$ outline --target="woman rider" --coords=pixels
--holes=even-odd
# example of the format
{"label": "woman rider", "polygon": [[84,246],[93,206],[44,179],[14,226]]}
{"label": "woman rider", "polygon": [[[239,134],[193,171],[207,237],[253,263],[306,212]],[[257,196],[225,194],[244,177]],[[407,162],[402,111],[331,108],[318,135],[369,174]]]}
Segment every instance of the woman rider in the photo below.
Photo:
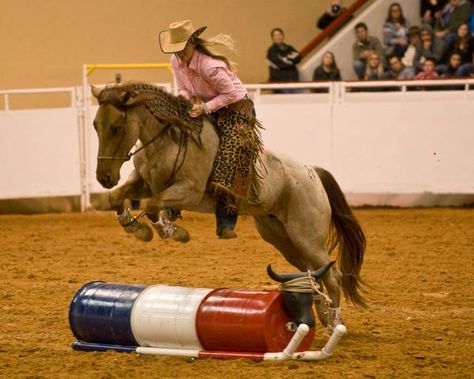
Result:
{"label": "woman rider", "polygon": [[247,91],[235,73],[229,60],[224,55],[218,55],[214,48],[219,46],[233,51],[233,42],[230,36],[223,34],[207,39],[199,37],[207,26],[200,27],[195,31],[190,20],[173,22],[168,29],[161,32],[159,37],[161,50],[165,53],[172,54],[171,59],[179,94],[190,100],[193,105],[189,112],[191,117],[198,117],[207,113],[215,119],[220,140],[219,147],[209,181],[209,192],[216,197],[216,234],[223,239],[235,238],[236,234],[234,230],[238,215],[237,209],[245,205],[254,205],[258,203],[258,176],[255,165],[262,147],[258,131],[259,124],[256,119],[253,102],[247,97]]}

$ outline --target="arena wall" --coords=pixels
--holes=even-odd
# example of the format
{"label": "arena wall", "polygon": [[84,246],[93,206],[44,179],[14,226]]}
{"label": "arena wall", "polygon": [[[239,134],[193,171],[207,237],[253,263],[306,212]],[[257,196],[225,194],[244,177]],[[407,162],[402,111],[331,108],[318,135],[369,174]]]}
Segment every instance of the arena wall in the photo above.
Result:
{"label": "arena wall", "polygon": [[[330,90],[327,94],[304,93],[287,95],[262,93],[259,85],[249,86],[258,116],[265,127],[263,134],[265,146],[311,166],[317,165],[330,170],[336,177],[352,205],[419,206],[446,205],[456,206],[474,203],[474,165],[471,151],[474,132],[472,128],[474,93],[468,90],[444,91],[349,92],[349,82],[323,84]],[[84,204],[76,198],[86,195],[86,205],[101,209],[107,207],[107,195],[95,179],[97,138],[91,125],[81,125],[81,107],[72,106],[65,108],[0,111],[0,137],[3,147],[0,151],[0,159],[8,164],[1,165],[0,212],[15,212],[28,213],[28,208],[38,211],[79,210]],[[122,183],[132,168],[129,162],[122,168]],[[89,120],[93,119],[98,106],[91,106]],[[38,199],[44,199],[40,206]]]}

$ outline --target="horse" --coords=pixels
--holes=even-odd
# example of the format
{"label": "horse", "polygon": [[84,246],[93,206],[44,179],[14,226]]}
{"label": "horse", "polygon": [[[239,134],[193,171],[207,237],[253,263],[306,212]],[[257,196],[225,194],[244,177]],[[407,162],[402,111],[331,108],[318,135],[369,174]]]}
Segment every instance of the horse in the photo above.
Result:
{"label": "horse", "polygon": [[[175,96],[152,84],[141,82],[130,82],[122,84],[111,85],[102,89],[92,86],[92,93],[100,104],[93,123],[99,140],[96,177],[103,188],[111,189],[119,183],[121,165],[133,157],[134,168],[124,184],[110,191],[110,206],[116,211],[121,226],[145,241],[153,238],[150,227],[127,214],[124,203],[126,199],[148,199],[144,212],[162,237],[172,235],[174,231],[184,232],[166,217],[165,209],[211,213],[215,212],[216,200],[206,189],[219,143],[218,131],[211,118],[203,116],[192,120],[188,114],[192,104],[181,96]],[[256,164],[259,174],[258,202],[241,205],[239,212],[253,217],[256,228],[261,237],[276,248],[290,264],[300,271],[317,270],[330,262],[330,252],[338,246],[337,263],[320,280],[325,296],[314,296],[318,317],[323,324],[330,328],[342,323],[342,313],[340,305],[341,290],[347,300],[355,305],[366,307],[364,296],[366,290],[360,274],[366,245],[365,234],[350,208],[338,183],[327,170],[303,164],[265,148]]]}

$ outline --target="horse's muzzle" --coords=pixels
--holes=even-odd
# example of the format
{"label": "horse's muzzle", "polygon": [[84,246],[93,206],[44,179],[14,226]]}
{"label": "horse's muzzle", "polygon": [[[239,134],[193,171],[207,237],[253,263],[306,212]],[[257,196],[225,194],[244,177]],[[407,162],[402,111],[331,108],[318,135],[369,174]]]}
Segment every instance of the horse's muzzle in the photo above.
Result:
{"label": "horse's muzzle", "polygon": [[97,179],[98,181],[104,188],[109,189],[113,187],[116,183],[114,183],[110,174],[97,174]]}

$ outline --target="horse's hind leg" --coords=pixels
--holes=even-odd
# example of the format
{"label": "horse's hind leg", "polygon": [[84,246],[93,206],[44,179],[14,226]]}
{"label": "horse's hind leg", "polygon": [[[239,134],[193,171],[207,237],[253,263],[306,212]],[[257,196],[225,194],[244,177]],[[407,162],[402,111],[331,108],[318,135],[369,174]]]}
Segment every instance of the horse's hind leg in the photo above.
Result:
{"label": "horse's hind leg", "polygon": [[[255,222],[257,229],[264,240],[270,243],[280,251],[289,263],[302,271],[318,269],[330,261],[326,246],[326,236],[328,232],[329,225],[329,221],[325,224],[320,224],[319,230],[315,230],[306,223],[302,223],[296,220],[301,220],[301,214],[305,214],[303,209],[296,209],[301,205],[296,205],[292,211],[300,213],[288,218],[293,221],[284,224],[273,216],[259,216],[255,217]],[[320,295],[315,297],[315,304],[319,319],[324,326],[334,326],[343,322],[340,309],[340,299],[341,293],[339,281],[339,271],[334,265],[322,279],[330,300],[332,304],[328,304],[326,298]],[[315,216],[310,219],[317,219]]]}
{"label": "horse's hind leg", "polygon": [[293,244],[281,222],[276,217],[269,215],[264,216],[254,216],[254,220],[257,230],[263,239],[278,249],[289,263],[297,268],[301,271],[307,270],[308,264],[302,257],[298,250]]}
{"label": "horse's hind leg", "polygon": [[[292,241],[296,248],[309,263],[308,268],[317,269],[330,261],[326,244],[331,222],[331,211],[328,203],[322,202],[318,205],[313,204],[309,201],[302,201],[305,199],[299,199],[288,205],[288,213],[286,217],[286,221],[283,225],[289,237]],[[334,264],[322,279],[330,300],[327,311],[326,320],[322,323],[327,323],[330,328],[342,323],[342,316],[340,306],[341,289],[340,282],[341,274]],[[321,317],[320,312],[326,302],[325,299],[320,298],[320,302],[317,315]],[[309,224],[307,220],[313,220]],[[318,306],[318,299],[315,304]]]}
{"label": "horse's hind leg", "polygon": [[[265,241],[271,244],[280,251],[287,261],[301,271],[305,271],[308,269],[317,269],[330,261],[325,250],[320,254],[315,255],[323,258],[316,261],[311,258],[307,259],[295,245],[286,230],[283,224],[274,216],[255,216],[254,219],[257,230]],[[324,276],[323,280],[326,288],[331,288],[330,298],[339,300],[340,293],[339,289],[337,269],[333,266],[329,272]],[[325,298],[318,294],[315,298],[315,304],[319,320],[325,326],[333,323],[329,319],[328,310],[328,306]],[[321,286],[321,290],[323,290],[322,283],[318,282]],[[336,307],[340,306],[338,301]]]}

